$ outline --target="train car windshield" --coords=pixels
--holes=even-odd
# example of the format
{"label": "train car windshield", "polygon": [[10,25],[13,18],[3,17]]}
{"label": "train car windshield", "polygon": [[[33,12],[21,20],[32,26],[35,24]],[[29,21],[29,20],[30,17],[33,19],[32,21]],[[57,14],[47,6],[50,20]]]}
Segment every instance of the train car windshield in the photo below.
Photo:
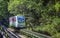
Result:
{"label": "train car windshield", "polygon": [[24,16],[17,16],[17,19],[19,23],[20,23],[24,22],[25,18]]}

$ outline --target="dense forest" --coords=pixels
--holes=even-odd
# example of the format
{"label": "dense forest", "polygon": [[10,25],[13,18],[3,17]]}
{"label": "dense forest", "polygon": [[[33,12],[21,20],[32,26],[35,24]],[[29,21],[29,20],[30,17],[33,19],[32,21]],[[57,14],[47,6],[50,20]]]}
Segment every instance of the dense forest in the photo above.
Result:
{"label": "dense forest", "polygon": [[26,18],[26,28],[33,31],[41,32],[41,31],[46,34],[49,33],[47,34],[55,38],[60,38],[60,0],[0,0],[0,22],[4,20],[1,20],[4,18],[8,20],[9,17],[15,15],[21,15],[21,14],[25,16]]}

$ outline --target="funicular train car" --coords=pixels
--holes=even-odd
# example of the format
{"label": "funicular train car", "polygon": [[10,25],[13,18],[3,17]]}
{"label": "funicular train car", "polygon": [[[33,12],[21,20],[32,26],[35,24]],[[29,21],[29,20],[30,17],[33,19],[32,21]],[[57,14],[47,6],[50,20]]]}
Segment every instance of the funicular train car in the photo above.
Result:
{"label": "funicular train car", "polygon": [[14,17],[10,17],[9,20],[10,23],[9,24],[10,27],[20,28],[20,29],[25,27],[25,17],[23,16],[12,16]]}

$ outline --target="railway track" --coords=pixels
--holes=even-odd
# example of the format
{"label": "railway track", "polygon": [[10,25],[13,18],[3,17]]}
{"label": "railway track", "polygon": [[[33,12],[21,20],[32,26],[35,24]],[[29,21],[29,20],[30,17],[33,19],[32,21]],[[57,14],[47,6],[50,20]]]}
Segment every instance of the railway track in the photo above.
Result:
{"label": "railway track", "polygon": [[11,28],[7,28],[10,30],[15,34],[21,37],[22,38],[29,38],[27,36],[22,34],[20,31],[21,30],[16,30]]}
{"label": "railway track", "polygon": [[4,26],[2,26],[2,27],[9,37],[10,38],[22,38],[20,37],[14,33],[9,30]]}
{"label": "railway track", "polygon": [[[22,32],[26,34],[28,37],[28,35],[33,38],[52,38],[52,37],[39,33],[34,32],[29,30],[23,29],[19,31]],[[22,38],[18,35],[20,34],[16,32],[13,32],[8,29],[4,26],[1,26],[4,31],[6,32],[9,37],[10,38]],[[5,35],[4,37],[6,38]]]}

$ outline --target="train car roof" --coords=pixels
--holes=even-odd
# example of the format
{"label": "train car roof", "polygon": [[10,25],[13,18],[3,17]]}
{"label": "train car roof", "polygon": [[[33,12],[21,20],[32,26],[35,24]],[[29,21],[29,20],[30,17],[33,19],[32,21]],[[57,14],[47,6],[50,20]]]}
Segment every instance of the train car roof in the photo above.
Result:
{"label": "train car roof", "polygon": [[13,16],[9,18],[17,17],[24,18],[24,16]]}

